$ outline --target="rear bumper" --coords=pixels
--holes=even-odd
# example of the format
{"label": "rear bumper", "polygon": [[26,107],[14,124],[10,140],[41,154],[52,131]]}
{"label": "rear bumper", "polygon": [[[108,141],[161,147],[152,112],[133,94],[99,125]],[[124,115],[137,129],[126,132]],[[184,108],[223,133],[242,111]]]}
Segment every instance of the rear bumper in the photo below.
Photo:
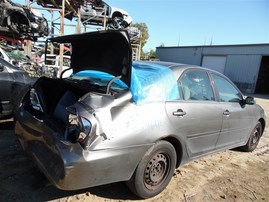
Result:
{"label": "rear bumper", "polygon": [[74,144],[60,139],[61,134],[50,126],[42,121],[36,119],[21,107],[18,111],[16,115],[17,120],[15,128],[15,132],[19,139],[24,149],[30,153],[34,158],[37,164],[44,173],[53,184],[60,189],[67,190],[75,190],[120,181],[125,181],[130,179],[138,163],[147,149],[149,148],[149,145],[124,148],[97,150],[95,151],[84,151],[78,142]]}

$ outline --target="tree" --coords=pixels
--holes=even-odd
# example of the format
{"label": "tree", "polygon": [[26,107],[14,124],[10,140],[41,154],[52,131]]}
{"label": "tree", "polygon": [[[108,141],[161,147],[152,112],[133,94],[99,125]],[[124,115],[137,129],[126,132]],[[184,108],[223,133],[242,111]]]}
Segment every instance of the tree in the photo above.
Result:
{"label": "tree", "polygon": [[159,47],[165,47],[165,44],[163,43],[161,43]]}
{"label": "tree", "polygon": [[152,50],[152,48],[149,53],[149,57],[152,58],[156,58],[156,50]]}
{"label": "tree", "polygon": [[138,28],[141,32],[142,36],[141,41],[141,48],[142,50],[147,41],[149,37],[148,28],[146,24],[147,23],[134,23],[130,26]]}

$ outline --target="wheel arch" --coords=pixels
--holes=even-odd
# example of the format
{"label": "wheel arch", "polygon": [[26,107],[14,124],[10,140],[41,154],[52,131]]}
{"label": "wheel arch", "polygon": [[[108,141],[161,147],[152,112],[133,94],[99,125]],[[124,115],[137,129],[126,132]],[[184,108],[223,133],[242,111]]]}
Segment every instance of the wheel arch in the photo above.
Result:
{"label": "wheel arch", "polygon": [[177,138],[169,136],[170,137],[166,137],[162,139],[160,139],[166,141],[173,145],[174,148],[176,152],[177,157],[176,162],[176,167],[179,167],[180,164],[182,159],[183,153],[183,148],[181,143]]}
{"label": "wheel arch", "polygon": [[117,17],[122,17],[123,19],[123,14],[121,13],[122,12],[116,11],[112,14],[112,18]]}
{"label": "wheel arch", "polygon": [[27,16],[23,13],[18,11],[16,11],[9,13],[9,15],[5,18],[8,19],[10,17],[14,16],[18,16],[20,20],[20,22],[24,22],[26,24],[30,26],[30,21]]}
{"label": "wheel arch", "polygon": [[263,134],[265,127],[265,122],[264,118],[260,118],[259,121],[261,123],[262,127],[262,134]]}

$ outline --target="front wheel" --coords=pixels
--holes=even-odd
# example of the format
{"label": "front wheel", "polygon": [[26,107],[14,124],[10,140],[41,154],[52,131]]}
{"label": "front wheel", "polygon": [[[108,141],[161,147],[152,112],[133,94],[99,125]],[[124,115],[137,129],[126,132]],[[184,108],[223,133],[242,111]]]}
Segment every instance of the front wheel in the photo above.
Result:
{"label": "front wheel", "polygon": [[165,141],[159,141],[150,148],[143,157],[136,169],[131,179],[127,183],[128,186],[133,193],[142,198],[147,198],[152,197],[158,194],[164,190],[170,181],[173,175],[176,164],[176,152],[173,146],[169,143]]}
{"label": "front wheel", "polygon": [[126,27],[125,23],[126,24],[123,18],[124,17],[119,16],[115,16],[111,19],[113,20],[108,24],[108,29],[113,30],[120,30],[125,28]]}
{"label": "front wheel", "polygon": [[260,122],[259,121],[251,133],[249,138],[247,144],[241,147],[242,150],[246,152],[252,152],[257,146],[259,142],[260,138],[262,134],[262,126]]}

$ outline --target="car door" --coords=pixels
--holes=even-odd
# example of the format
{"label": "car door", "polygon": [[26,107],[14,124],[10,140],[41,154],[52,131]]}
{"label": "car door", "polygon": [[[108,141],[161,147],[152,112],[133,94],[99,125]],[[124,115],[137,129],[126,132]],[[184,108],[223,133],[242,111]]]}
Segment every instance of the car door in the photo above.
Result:
{"label": "car door", "polygon": [[173,101],[166,102],[166,110],[170,120],[179,135],[184,138],[187,148],[189,157],[192,157],[204,154],[214,150],[218,139],[222,124],[222,108],[215,99],[213,91],[209,77],[207,72],[202,70],[189,70],[182,74],[178,82],[179,86],[179,90],[182,91],[182,99]]}
{"label": "car door", "polygon": [[0,115],[8,115],[12,113],[12,109],[11,96],[12,87],[13,79],[8,68],[2,60],[1,58],[0,63]]}
{"label": "car door", "polygon": [[241,93],[229,80],[222,76],[214,73],[212,73],[212,78],[214,82],[219,99],[221,105],[223,110],[223,122],[221,131],[219,139],[217,143],[217,148],[228,147],[226,146],[236,145],[241,143],[245,140],[247,135],[249,135],[251,129],[252,123],[251,114],[251,110],[248,110],[249,106],[242,104],[243,97]]}

